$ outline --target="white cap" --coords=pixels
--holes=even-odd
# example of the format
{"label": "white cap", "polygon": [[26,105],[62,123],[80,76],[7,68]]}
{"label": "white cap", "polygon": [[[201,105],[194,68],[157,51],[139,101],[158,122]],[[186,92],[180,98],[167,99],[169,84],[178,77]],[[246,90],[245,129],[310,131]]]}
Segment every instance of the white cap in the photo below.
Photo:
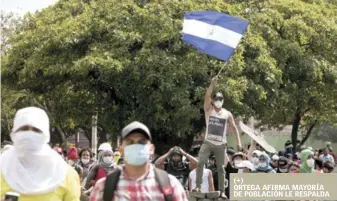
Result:
{"label": "white cap", "polygon": [[112,148],[110,144],[106,142],[107,143],[103,143],[99,146],[98,151],[109,151],[113,152]]}
{"label": "white cap", "polygon": [[251,161],[247,160],[245,160],[240,163],[241,164],[236,165],[236,167],[241,168],[247,168],[253,171],[255,170],[254,167],[254,166]]}
{"label": "white cap", "polygon": [[279,156],[276,154],[275,154],[272,156],[272,160],[279,160]]}
{"label": "white cap", "polygon": [[261,151],[257,150],[256,150],[252,152],[252,154],[256,154],[258,157],[263,153]]}

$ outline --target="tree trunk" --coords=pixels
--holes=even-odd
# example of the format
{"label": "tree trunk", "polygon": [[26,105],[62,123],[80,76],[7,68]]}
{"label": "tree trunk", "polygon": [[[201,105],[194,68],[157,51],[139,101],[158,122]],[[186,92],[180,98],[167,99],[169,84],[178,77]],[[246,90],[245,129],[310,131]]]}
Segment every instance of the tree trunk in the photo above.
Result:
{"label": "tree trunk", "polygon": [[301,113],[299,108],[297,108],[292,125],[292,129],[291,136],[293,148],[293,153],[296,153],[296,149],[297,145],[296,146],[297,140],[298,132],[301,119]]}
{"label": "tree trunk", "polygon": [[319,121],[315,120],[313,124],[311,125],[307,131],[305,136],[304,137],[301,141],[299,146],[301,147],[308,139],[309,138],[311,134],[313,129],[317,123]]}
{"label": "tree trunk", "polygon": [[97,156],[97,147],[98,149],[97,144],[97,125],[98,115],[97,113],[92,116],[92,130],[91,145],[92,152]]}
{"label": "tree trunk", "polygon": [[57,125],[56,128],[60,134],[62,142],[62,146],[61,147],[66,150],[67,150],[67,143],[66,136],[63,130],[60,125]]}
{"label": "tree trunk", "polygon": [[75,135],[75,147],[77,147],[78,149],[79,145],[80,137],[80,133],[78,129]]}
{"label": "tree trunk", "polygon": [[98,145],[108,141],[107,136],[107,134],[104,128],[103,127],[99,127],[102,128],[98,130],[100,130],[98,133]]}

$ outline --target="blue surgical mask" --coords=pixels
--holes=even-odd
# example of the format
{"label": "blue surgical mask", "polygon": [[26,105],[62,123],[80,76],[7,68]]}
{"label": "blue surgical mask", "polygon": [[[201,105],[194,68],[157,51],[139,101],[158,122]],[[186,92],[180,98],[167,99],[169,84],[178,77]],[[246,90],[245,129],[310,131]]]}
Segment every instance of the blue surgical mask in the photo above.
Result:
{"label": "blue surgical mask", "polygon": [[148,145],[138,144],[133,144],[124,147],[124,159],[127,164],[134,166],[141,166],[147,163],[150,159],[150,150]]}

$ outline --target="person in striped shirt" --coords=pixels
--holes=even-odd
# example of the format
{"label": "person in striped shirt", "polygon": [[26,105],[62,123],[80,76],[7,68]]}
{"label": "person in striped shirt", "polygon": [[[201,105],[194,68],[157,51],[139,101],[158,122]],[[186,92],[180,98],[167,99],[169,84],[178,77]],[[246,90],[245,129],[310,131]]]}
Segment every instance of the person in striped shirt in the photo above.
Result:
{"label": "person in striped shirt", "polygon": [[[168,175],[170,185],[166,188],[162,188],[156,179],[155,172],[156,172],[155,168],[151,163],[150,158],[154,153],[155,148],[151,141],[151,135],[149,129],[143,124],[139,122],[133,122],[125,127],[122,131],[120,152],[123,156],[125,165],[120,168],[120,176],[111,200],[116,201],[126,200],[149,201],[164,201],[167,194],[171,195],[172,201],[187,201],[187,197],[184,189],[178,180],[173,175]],[[98,180],[90,196],[90,201],[106,201],[106,199],[103,200],[104,196],[106,183],[108,177]]]}

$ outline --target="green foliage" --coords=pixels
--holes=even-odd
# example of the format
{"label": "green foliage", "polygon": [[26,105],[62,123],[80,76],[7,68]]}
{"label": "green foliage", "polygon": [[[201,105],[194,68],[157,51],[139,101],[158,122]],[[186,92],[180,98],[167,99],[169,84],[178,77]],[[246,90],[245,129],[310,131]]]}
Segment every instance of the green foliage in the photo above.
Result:
{"label": "green foliage", "polygon": [[202,108],[204,92],[211,78],[223,67],[225,63],[198,52],[181,40],[181,25],[185,11],[210,9],[249,19],[251,25],[233,57],[222,73],[219,88],[228,98],[229,109],[233,111],[234,115],[255,116],[265,124],[273,126],[290,124],[298,107],[302,113],[310,108],[310,113],[305,114],[306,122],[316,119],[325,121],[330,118],[336,98],[336,49],[337,45],[336,6],[326,1],[315,1],[311,2],[290,0],[266,1],[257,4],[252,1],[234,1],[212,0],[207,1],[177,0],[164,1],[102,0],[91,1],[61,0],[53,6],[47,8],[33,15],[27,14],[20,25],[18,33],[11,35],[8,41],[11,47],[2,61],[2,73],[3,83],[12,90],[25,90],[30,96],[34,103],[48,110],[54,126],[61,128],[67,135],[71,135],[75,128],[90,128],[91,115],[98,111],[100,128],[114,137],[125,124],[134,120],[142,121],[150,127],[156,140],[167,144],[188,141],[205,126]]}
{"label": "green foliage", "polygon": [[257,54],[262,57],[266,54],[261,51],[267,51],[273,60],[266,60],[263,71],[272,72],[269,76],[262,73],[256,73],[256,65],[252,65],[250,72],[250,62],[258,60],[256,56],[249,56],[246,61],[247,67],[247,77],[251,80],[249,89],[246,94],[245,103],[263,123],[272,126],[282,126],[294,123],[295,116],[299,115],[302,127],[312,123],[316,120],[320,122],[336,122],[335,113],[336,115],[337,85],[337,68],[336,64],[337,58],[337,25],[335,20],[337,12],[336,6],[324,1],[299,1],[284,0],[280,1],[271,1],[264,7],[263,12],[258,12],[250,14],[251,28],[253,30],[255,37],[259,36],[265,40],[261,43],[265,46],[259,49],[252,47],[251,43],[247,45],[246,51],[252,55]]}

